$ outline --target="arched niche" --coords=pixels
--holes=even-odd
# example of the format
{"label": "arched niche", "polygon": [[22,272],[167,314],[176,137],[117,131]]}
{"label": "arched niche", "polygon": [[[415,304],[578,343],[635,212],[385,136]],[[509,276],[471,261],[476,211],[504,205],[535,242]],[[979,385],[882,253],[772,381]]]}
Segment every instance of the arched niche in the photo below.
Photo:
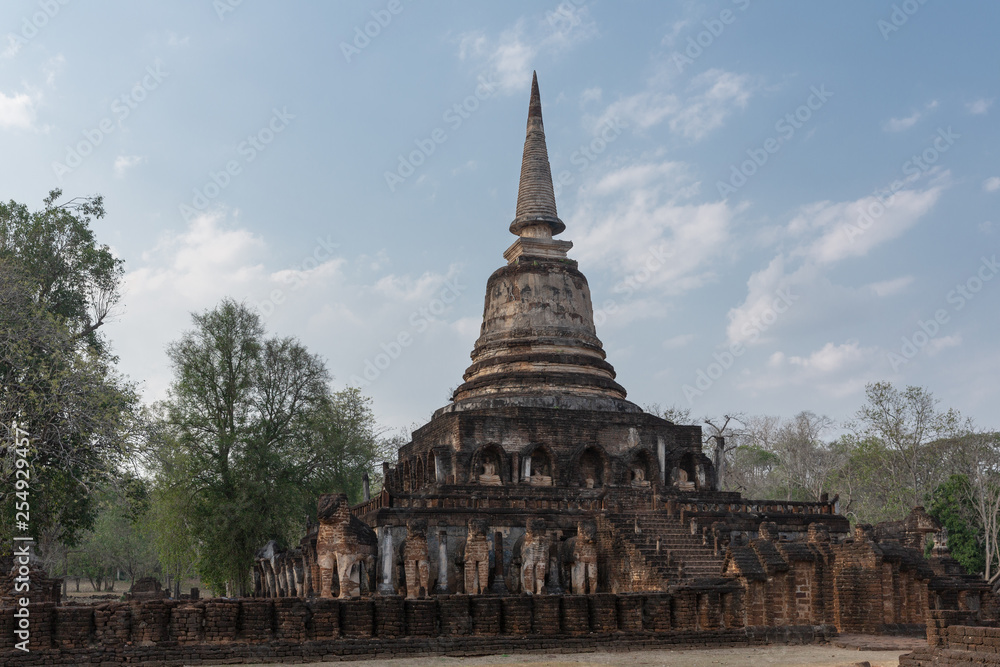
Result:
{"label": "arched niche", "polygon": [[580,485],[585,488],[599,488],[604,486],[607,472],[609,471],[608,459],[606,453],[598,446],[588,446],[579,453],[576,464],[577,480]]}
{"label": "arched niche", "polygon": [[683,491],[695,491],[697,479],[697,462],[695,456],[692,452],[686,452],[676,461],[671,472],[671,485]]}
{"label": "arched niche", "polygon": [[477,449],[472,457],[469,483],[491,485],[502,485],[504,481],[510,479],[509,463],[506,453],[497,444],[486,444]]}
{"label": "arched niche", "polygon": [[521,467],[519,476],[522,481],[534,486],[551,486],[555,484],[555,458],[549,448],[541,444],[531,444],[520,453]]}
{"label": "arched niche", "polygon": [[423,484],[424,480],[424,463],[422,458],[418,456],[415,463],[414,478],[413,488],[416,489],[420,488]]}
{"label": "arched niche", "polygon": [[637,448],[631,452],[627,459],[627,463],[623,483],[624,485],[636,488],[646,488],[652,486],[653,481],[658,478],[658,467],[655,455],[646,448]]}

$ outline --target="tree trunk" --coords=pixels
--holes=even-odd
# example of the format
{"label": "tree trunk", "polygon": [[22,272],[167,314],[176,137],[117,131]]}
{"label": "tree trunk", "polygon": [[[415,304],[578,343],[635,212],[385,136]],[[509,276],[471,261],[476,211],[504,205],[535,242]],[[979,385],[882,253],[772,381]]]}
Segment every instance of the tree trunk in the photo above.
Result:
{"label": "tree trunk", "polygon": [[715,445],[714,457],[714,461],[716,476],[716,481],[715,488],[719,491],[723,490],[725,479],[725,437],[716,435],[718,436],[713,436]]}

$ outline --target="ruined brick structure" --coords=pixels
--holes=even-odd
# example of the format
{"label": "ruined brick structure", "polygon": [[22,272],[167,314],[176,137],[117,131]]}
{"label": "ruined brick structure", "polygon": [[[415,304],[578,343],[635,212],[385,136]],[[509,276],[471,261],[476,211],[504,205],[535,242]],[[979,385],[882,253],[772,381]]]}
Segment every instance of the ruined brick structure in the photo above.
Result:
{"label": "ruined brick structure", "polygon": [[[398,463],[385,466],[383,493],[350,511],[378,533],[378,567],[366,569],[377,578],[368,585],[384,594],[404,594],[408,597],[500,590],[525,594],[662,591],[688,586],[741,585],[743,625],[833,624],[844,629],[872,631],[884,625],[921,623],[929,604],[931,569],[920,553],[927,533],[937,530],[925,513],[851,537],[847,520],[836,513],[835,502],[789,503],[744,500],[738,494],[715,491],[713,463],[702,453],[700,428],[673,424],[628,402],[596,334],[588,283],[567,253],[573,243],[553,238],[566,229],[557,213],[546,149],[537,78],[532,87],[516,212],[509,230],[518,237],[503,255],[508,262],[488,280],[481,331],[463,381],[447,404],[400,449]],[[288,568],[308,568],[312,538],[308,537]],[[283,595],[297,587],[258,586],[260,595]],[[329,548],[321,517],[316,553]]]}
{"label": "ruined brick structure", "polygon": [[[814,502],[759,501],[716,490],[714,465],[703,453],[700,427],[674,424],[629,403],[597,336],[588,282],[568,253],[573,243],[555,238],[567,228],[557,213],[547,153],[538,85],[533,79],[516,212],[509,229],[517,238],[504,253],[505,263],[487,281],[482,326],[462,382],[446,405],[400,449],[397,463],[385,466],[382,493],[350,509],[352,520],[371,527],[377,535],[377,565],[369,569],[368,591],[415,600],[462,594],[532,597],[538,618],[544,618],[547,597],[645,593],[673,595],[672,627],[707,628],[830,626],[849,632],[920,631],[932,609],[984,608],[991,597],[983,581],[956,571],[940,536],[932,559],[923,558],[924,543],[940,528],[918,507],[906,520],[851,530],[848,520],[837,512],[837,499]],[[324,517],[281,566],[289,572],[307,571],[323,550],[346,548],[329,545]],[[302,585],[270,586],[269,560],[258,560],[257,595],[280,598]],[[327,586],[310,592],[356,598],[359,587]],[[676,606],[682,596],[691,604]]]}
{"label": "ruined brick structure", "polygon": [[[59,584],[31,566],[31,654],[15,650],[17,565],[0,563],[0,664],[180,664],[318,660],[325,657],[392,656],[675,646],[746,646],[760,643],[822,641],[839,632],[926,631],[930,647],[900,664],[989,664],[1000,647],[996,599],[982,578],[966,574],[948,554],[945,536],[920,507],[902,521],[852,529],[833,501],[797,502],[754,500],[716,490],[714,465],[702,452],[700,427],[673,424],[628,402],[597,336],[587,280],[567,255],[572,243],[554,238],[566,229],[556,212],[537,82],[533,79],[516,212],[509,230],[518,237],[503,255],[507,261],[488,280],[481,331],[462,385],[384,468],[381,493],[351,508],[344,493],[319,497],[317,521],[291,550],[270,542],[256,554],[253,599],[166,600],[156,584],[137,587],[130,602],[91,606],[59,605]],[[929,534],[936,535],[930,559],[922,553]]]}

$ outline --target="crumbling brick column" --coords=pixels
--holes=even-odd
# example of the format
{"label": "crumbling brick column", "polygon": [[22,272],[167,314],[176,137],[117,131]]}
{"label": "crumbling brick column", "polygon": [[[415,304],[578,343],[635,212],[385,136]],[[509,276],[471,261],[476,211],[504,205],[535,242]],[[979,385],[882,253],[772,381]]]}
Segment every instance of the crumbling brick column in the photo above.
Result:
{"label": "crumbling brick column", "polygon": [[486,535],[488,525],[485,519],[474,518],[468,521],[468,535],[465,548],[464,579],[465,590],[466,594],[475,595],[487,591],[489,572],[489,545]]}
{"label": "crumbling brick column", "polygon": [[404,567],[406,582],[407,598],[423,598],[429,593],[429,571],[428,548],[426,536],[426,520],[416,519],[407,523],[407,534],[404,552]]}

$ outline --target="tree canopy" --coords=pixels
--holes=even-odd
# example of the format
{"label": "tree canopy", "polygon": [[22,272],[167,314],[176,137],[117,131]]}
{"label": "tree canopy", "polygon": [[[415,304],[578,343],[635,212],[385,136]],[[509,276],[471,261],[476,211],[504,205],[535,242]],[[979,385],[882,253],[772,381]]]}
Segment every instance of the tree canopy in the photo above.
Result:
{"label": "tree canopy", "polygon": [[[61,190],[52,190],[40,210],[32,211],[17,202],[0,203],[0,429],[8,431],[15,422],[29,435],[31,471],[31,531],[36,535],[51,530],[71,544],[80,530],[90,526],[96,514],[91,492],[98,485],[113,479],[126,458],[136,430],[134,418],[137,399],[134,389],[115,369],[109,346],[101,331],[119,299],[122,264],[106,245],[98,244],[90,224],[105,215],[101,196],[71,200],[60,204]],[[12,451],[0,461],[0,536],[8,535],[13,523]],[[9,548],[10,540],[2,539],[3,549]]]}
{"label": "tree canopy", "polygon": [[190,519],[190,534],[199,544],[199,571],[216,590],[244,593],[254,552],[272,538],[286,544],[299,537],[306,520],[313,515],[318,494],[342,489],[358,500],[361,474],[372,469],[378,453],[374,419],[368,400],[352,389],[333,393],[325,363],[293,338],[267,337],[257,313],[228,298],[212,310],[193,316],[194,328],[168,348],[175,375],[166,401],[159,406],[160,424],[151,450],[158,486],[172,497],[176,509]]}

